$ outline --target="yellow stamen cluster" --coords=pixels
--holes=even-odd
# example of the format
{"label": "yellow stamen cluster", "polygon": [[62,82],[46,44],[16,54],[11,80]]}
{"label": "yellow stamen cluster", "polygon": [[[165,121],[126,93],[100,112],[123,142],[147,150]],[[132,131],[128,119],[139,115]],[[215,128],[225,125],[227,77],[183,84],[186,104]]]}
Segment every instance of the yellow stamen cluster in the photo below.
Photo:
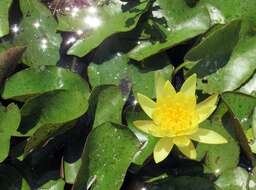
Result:
{"label": "yellow stamen cluster", "polygon": [[198,115],[195,111],[196,101],[194,97],[188,97],[178,92],[175,96],[171,97],[165,97],[165,99],[161,99],[157,101],[155,111],[154,109],[153,116],[153,120],[155,124],[157,124],[158,128],[164,132],[162,133],[166,133],[166,136],[178,136],[188,132],[189,131],[193,131],[197,126],[197,121]]}

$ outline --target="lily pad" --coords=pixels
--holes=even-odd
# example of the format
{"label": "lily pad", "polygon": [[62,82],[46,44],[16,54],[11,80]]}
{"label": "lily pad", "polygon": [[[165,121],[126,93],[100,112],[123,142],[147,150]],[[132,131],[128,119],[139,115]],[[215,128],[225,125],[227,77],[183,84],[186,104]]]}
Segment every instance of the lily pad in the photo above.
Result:
{"label": "lily pad", "polygon": [[69,49],[68,54],[77,56],[81,57],[85,55],[102,43],[106,38],[116,33],[129,31],[135,27],[140,17],[147,9],[149,2],[148,0],[132,1],[128,2],[124,2],[117,0],[112,0],[106,5],[95,7],[94,8],[95,11],[91,11],[93,8],[87,8],[90,10],[80,10],[78,15],[74,18],[72,15],[66,16],[62,16],[58,17],[60,24],[58,28],[65,31],[74,31],[74,27],[73,23],[78,23],[79,27],[75,26],[75,29],[89,31],[80,39]]}
{"label": "lily pad", "polygon": [[11,136],[13,135],[19,126],[21,118],[19,109],[15,104],[11,104],[6,107],[6,108],[0,105],[0,137],[1,135],[0,141],[0,145],[1,149],[0,154],[0,162],[4,161],[7,157],[9,153]]}
{"label": "lily pad", "polygon": [[237,168],[230,170],[227,171],[222,174],[215,183],[220,189],[221,190],[247,190],[248,184],[249,176],[248,172],[245,169],[238,167]]}
{"label": "lily pad", "polygon": [[250,119],[256,106],[256,98],[251,96],[240,93],[234,92],[226,92],[221,96],[223,100],[232,112],[237,119],[239,119],[240,122],[244,128],[244,130],[248,129],[248,126],[249,128],[251,124],[251,120]]}
{"label": "lily pad", "polygon": [[225,171],[229,169],[232,169],[236,167],[239,161],[239,158],[240,150],[238,145],[234,138],[230,135],[228,126],[223,126],[221,123],[206,121],[200,125],[200,127],[207,128],[211,130],[215,131],[220,134],[227,139],[228,143],[219,145],[214,145],[199,143],[197,146],[198,160],[200,160],[204,157],[205,171],[207,173],[211,173],[217,176]]}
{"label": "lily pad", "polygon": [[105,85],[103,86],[99,86],[94,89],[91,95],[90,102],[91,108],[92,108],[91,112],[94,113],[94,119],[93,128],[94,128],[106,122],[111,122],[119,124],[123,123],[122,122],[122,111],[127,97],[122,95],[121,89],[119,87],[112,85]]}
{"label": "lily pad", "polygon": [[82,165],[73,188],[75,190],[80,190],[91,187],[92,190],[99,190],[106,189],[119,190],[122,184],[127,170],[132,161],[134,155],[138,150],[138,146],[139,144],[134,135],[126,128],[109,123],[106,123],[94,128],[87,139],[86,145],[82,157]]}
{"label": "lily pad", "polygon": [[[173,67],[171,64],[161,69],[153,69],[158,67],[154,66],[152,70],[152,62],[146,62],[142,64],[142,66],[137,65],[134,63],[129,64],[129,60],[127,56],[123,55],[115,55],[113,58],[107,61],[100,64],[93,63],[89,65],[88,70],[89,79],[92,86],[96,86],[106,84],[113,84],[117,85],[124,86],[124,91],[127,91],[131,87],[134,93],[141,92],[149,97],[155,97],[155,88],[154,84],[155,70],[160,71],[164,78],[169,79],[171,78]],[[165,61],[165,57],[163,54],[162,65],[169,63]]]}
{"label": "lily pad", "polygon": [[23,18],[20,25],[15,25],[17,28],[14,38],[14,45],[23,45],[27,47],[27,50],[23,57],[23,61],[26,65],[30,66],[41,65],[56,65],[59,58],[59,52],[61,41],[61,35],[56,33],[57,23],[49,9],[43,4],[39,1],[35,0],[31,0],[29,1],[20,1],[20,6],[23,16]]}
{"label": "lily pad", "polygon": [[67,90],[71,90],[83,92],[85,96],[89,97],[89,87],[87,83],[77,74],[65,69],[59,67],[51,66],[44,66],[36,68],[29,68],[21,71],[15,74],[9,78],[6,82],[1,96],[5,99],[20,99],[24,100],[24,99],[38,95],[55,90],[61,90],[59,89]]}
{"label": "lily pad", "polygon": [[0,2],[0,38],[8,34],[9,32],[9,9],[11,5],[12,1],[13,0],[3,0],[1,1]]}
{"label": "lily pad", "polygon": [[141,25],[142,31],[137,46],[132,49],[129,53],[128,56],[133,59],[140,61],[144,59],[167,49],[196,36],[203,33],[209,29],[210,25],[210,19],[209,14],[206,8],[196,7],[197,8],[192,8],[187,5],[185,1],[175,0],[156,0],[153,6],[151,15],[148,21],[147,21]]}
{"label": "lily pad", "polygon": [[55,130],[55,127],[66,123],[72,121],[77,118],[84,114],[87,110],[88,106],[88,97],[84,96],[81,92],[75,91],[62,90],[58,90],[43,94],[34,98],[29,99],[24,105],[21,110],[21,117],[22,115],[21,125],[18,130],[19,132],[18,136],[20,135],[31,136],[35,131],[41,127],[47,126],[50,128],[47,130],[50,134],[51,125],[53,130]]}

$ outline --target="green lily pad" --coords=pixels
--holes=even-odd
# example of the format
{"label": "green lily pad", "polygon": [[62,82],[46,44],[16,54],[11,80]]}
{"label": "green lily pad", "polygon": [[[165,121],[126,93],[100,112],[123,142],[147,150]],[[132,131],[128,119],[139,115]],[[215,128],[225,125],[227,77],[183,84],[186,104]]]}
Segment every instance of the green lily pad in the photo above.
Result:
{"label": "green lily pad", "polygon": [[9,78],[6,82],[1,96],[5,99],[25,99],[29,97],[38,95],[55,90],[61,90],[59,89],[67,90],[71,90],[83,92],[85,96],[89,96],[89,87],[87,83],[77,74],[65,69],[53,66],[41,66],[43,67],[25,69],[15,74]]}
{"label": "green lily pad", "polygon": [[0,105],[0,145],[1,149],[0,154],[0,163],[6,159],[9,153],[11,136],[13,135],[19,126],[21,118],[19,109],[15,104],[11,104],[6,107],[6,108]]}
{"label": "green lily pad", "polygon": [[[220,0],[203,0],[198,3],[200,7],[201,6],[206,6],[208,9],[210,13],[213,22],[214,20],[216,24],[217,23],[222,23],[226,21],[224,20],[229,20],[229,21],[234,19],[241,18],[244,20],[248,20],[251,22],[251,26],[255,25],[256,23],[255,19],[256,19],[255,13],[256,3],[255,1],[247,0],[242,0],[244,1],[238,0],[228,0],[224,1]],[[221,19],[216,20],[216,16],[217,16]]]}
{"label": "green lily pad", "polygon": [[219,177],[215,183],[220,190],[247,190],[248,184],[249,176],[248,172],[244,169],[239,167],[236,168],[231,170],[229,170],[225,172]]}
{"label": "green lily pad", "polygon": [[240,39],[233,52],[229,60],[226,65],[215,73],[209,75],[203,78],[203,80],[207,81],[206,83],[200,80],[198,84],[199,89],[201,89],[205,92],[209,93],[213,93],[217,92],[218,93],[226,91],[231,91],[237,89],[253,75],[256,68],[255,60],[256,44],[256,35],[251,37],[247,37]]}
{"label": "green lily pad", "polygon": [[187,5],[185,1],[175,0],[156,0],[153,6],[151,15],[148,21],[147,21],[141,25],[142,31],[137,46],[132,49],[129,53],[128,56],[132,59],[139,61],[158,53],[196,36],[203,33],[209,29],[210,25],[210,19],[209,14],[206,8],[200,8],[202,7],[191,8]]}
{"label": "green lily pad", "polygon": [[106,123],[94,128],[87,139],[86,145],[82,157],[82,165],[73,188],[75,190],[80,190],[91,187],[92,190],[100,190],[104,189],[119,190],[122,184],[127,170],[132,161],[134,155],[138,150],[139,143],[134,135],[126,128],[108,123]]}
{"label": "green lily pad", "polygon": [[197,146],[198,160],[200,160],[204,157],[205,172],[208,173],[212,173],[216,175],[217,176],[225,171],[236,167],[239,161],[239,157],[240,151],[238,144],[229,132],[229,128],[227,128],[231,126],[223,126],[223,124],[215,122],[211,122],[207,120],[201,124],[200,123],[200,127],[210,129],[217,132],[218,133],[224,137],[225,137],[228,142],[229,143],[223,144],[219,144],[215,145],[199,143]]}
{"label": "green lily pad", "polygon": [[8,34],[9,32],[9,9],[11,5],[12,1],[13,0],[3,0],[1,1],[0,2],[0,38]]}
{"label": "green lily pad", "polygon": [[[58,29],[66,31],[73,31],[75,26],[75,30],[84,30],[89,31],[80,39],[69,49],[68,54],[77,56],[81,57],[85,55],[102,43],[106,38],[116,33],[129,31],[135,27],[140,17],[147,9],[149,2],[148,0],[132,1],[124,4],[118,0],[111,0],[105,5],[94,7],[95,11],[91,11],[92,7],[87,10],[80,10],[76,18],[71,15],[67,16],[59,16],[58,18],[60,23]],[[79,27],[72,24],[74,23],[78,23]]]}
{"label": "green lily pad", "polygon": [[15,34],[14,39],[14,45],[23,45],[27,47],[27,50],[23,57],[23,62],[27,65],[31,66],[40,65],[56,65],[59,58],[59,52],[61,41],[61,35],[56,33],[57,23],[49,9],[39,1],[35,0],[31,0],[29,1],[20,1],[20,6],[23,16],[23,18],[19,26],[15,26],[19,29]]}
{"label": "green lily pad", "polygon": [[28,136],[32,135],[35,131],[41,127],[47,126],[50,128],[47,130],[51,135],[51,125],[54,132],[56,126],[62,125],[68,122],[72,121],[77,118],[84,114],[87,110],[88,106],[88,97],[84,96],[81,92],[75,91],[61,90],[57,90],[59,91],[54,91],[47,93],[41,95],[30,99],[24,104],[21,110],[21,117],[22,115],[21,125],[18,130],[19,132],[16,136],[23,135]]}
{"label": "green lily pad", "polygon": [[[148,62],[142,63],[142,66],[134,64],[129,64],[129,59],[124,55],[115,55],[113,58],[101,64],[91,63],[88,68],[88,73],[90,82],[92,86],[96,86],[106,84],[113,84],[122,86],[126,84],[127,87],[123,90],[129,91],[130,86],[135,94],[139,92],[144,94],[150,97],[155,97],[155,88],[154,84],[155,70],[160,71],[164,78],[170,79],[173,71],[173,66],[169,65],[159,70],[155,65],[152,69],[152,63],[149,59]],[[164,64],[169,63],[165,61],[165,55],[161,55],[163,56],[161,65],[166,65]]]}
{"label": "green lily pad", "polygon": [[[225,25],[219,25],[215,28],[210,31],[206,38],[203,38],[199,44],[194,47],[186,54],[185,59],[196,65],[189,69],[188,75],[189,74],[196,72],[199,78],[202,78],[213,73],[214,73],[226,65],[233,50],[239,39],[239,34],[241,22],[238,20],[229,23]],[[215,84],[219,86],[219,83]],[[223,45],[223,40],[225,42]]]}
{"label": "green lily pad", "polygon": [[246,95],[241,93],[233,92],[226,92],[221,96],[223,100],[232,112],[237,119],[239,119],[240,122],[244,128],[244,130],[249,129],[247,128],[251,126],[251,121],[250,119],[256,106],[256,98],[252,96]]}
{"label": "green lily pad", "polygon": [[102,86],[95,87],[91,95],[90,102],[91,108],[94,110],[90,111],[94,113],[94,119],[93,128],[94,128],[106,122],[111,122],[119,124],[123,123],[122,122],[122,111],[127,97],[122,95],[121,89],[119,87],[112,85],[106,85]]}

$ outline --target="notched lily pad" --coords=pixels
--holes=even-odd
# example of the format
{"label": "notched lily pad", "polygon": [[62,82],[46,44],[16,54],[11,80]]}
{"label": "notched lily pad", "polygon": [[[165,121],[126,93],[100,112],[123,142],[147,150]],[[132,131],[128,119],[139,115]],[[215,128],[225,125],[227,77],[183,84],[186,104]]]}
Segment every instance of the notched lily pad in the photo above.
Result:
{"label": "notched lily pad", "polygon": [[132,161],[133,156],[138,150],[139,143],[136,138],[129,129],[109,123],[106,123],[94,128],[88,137],[82,157],[82,164],[80,169],[75,183],[73,187],[74,190],[82,190],[87,187],[88,189],[90,186],[92,190],[99,190],[106,189],[119,190],[122,184],[127,170]]}

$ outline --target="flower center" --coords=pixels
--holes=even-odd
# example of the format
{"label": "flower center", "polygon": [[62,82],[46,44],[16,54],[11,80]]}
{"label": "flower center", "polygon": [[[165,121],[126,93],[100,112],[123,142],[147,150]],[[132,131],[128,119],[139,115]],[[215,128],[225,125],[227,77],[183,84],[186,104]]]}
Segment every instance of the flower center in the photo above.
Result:
{"label": "flower center", "polygon": [[168,136],[177,136],[186,135],[191,133],[197,128],[197,124],[198,116],[195,109],[196,105],[196,101],[195,97],[188,97],[181,93],[177,93],[177,94],[173,96],[161,97],[157,102],[156,108],[155,109],[153,113],[153,121],[158,125],[159,129],[160,130]]}

